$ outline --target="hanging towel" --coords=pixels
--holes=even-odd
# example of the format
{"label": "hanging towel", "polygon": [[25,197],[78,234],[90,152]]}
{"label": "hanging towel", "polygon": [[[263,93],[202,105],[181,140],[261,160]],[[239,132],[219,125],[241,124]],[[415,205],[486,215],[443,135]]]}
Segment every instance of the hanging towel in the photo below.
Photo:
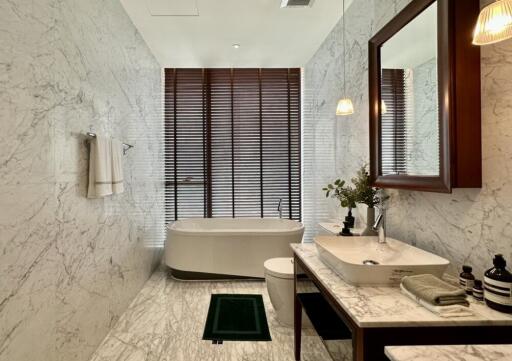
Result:
{"label": "hanging towel", "polygon": [[90,143],[89,177],[88,198],[98,198],[107,196],[112,194],[112,142],[110,138],[100,136],[96,136]]}
{"label": "hanging towel", "polygon": [[466,294],[464,290],[456,286],[451,285],[436,277],[430,274],[423,274],[421,275],[409,276],[402,278],[402,286],[410,293],[422,300],[432,305],[436,306],[459,305],[468,306],[469,304],[466,298]]}
{"label": "hanging towel", "polygon": [[433,313],[441,317],[447,318],[452,317],[463,317],[474,316],[474,314],[470,308],[466,306],[458,305],[436,306],[414,295],[405,288],[403,284],[400,285],[402,293],[422,306]]}
{"label": "hanging towel", "polygon": [[116,139],[112,139],[111,145],[112,147],[112,190],[113,194],[118,194],[123,193],[124,189],[124,182],[122,160],[123,162],[123,152],[124,146],[120,141]]}

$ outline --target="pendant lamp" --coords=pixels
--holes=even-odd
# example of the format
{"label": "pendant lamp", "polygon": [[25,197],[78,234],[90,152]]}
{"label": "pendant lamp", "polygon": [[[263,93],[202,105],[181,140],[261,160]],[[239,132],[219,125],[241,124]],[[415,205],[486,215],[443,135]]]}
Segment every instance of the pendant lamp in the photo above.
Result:
{"label": "pendant lamp", "polygon": [[481,10],[474,33],[473,44],[478,45],[486,45],[496,43],[507,39],[512,38],[512,0],[499,0],[488,5]]}
{"label": "pendant lamp", "polygon": [[350,115],[354,113],[354,109],[352,101],[350,98],[346,97],[346,45],[345,40],[346,36],[345,25],[345,0],[343,0],[343,16],[342,20],[343,34],[343,97],[338,101],[336,111],[336,115],[341,116]]}

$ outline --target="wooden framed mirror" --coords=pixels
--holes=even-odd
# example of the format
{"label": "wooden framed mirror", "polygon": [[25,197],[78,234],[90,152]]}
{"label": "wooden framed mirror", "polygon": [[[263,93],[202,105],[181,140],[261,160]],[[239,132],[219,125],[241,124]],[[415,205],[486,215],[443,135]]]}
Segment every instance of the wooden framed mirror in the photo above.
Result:
{"label": "wooden framed mirror", "polygon": [[370,152],[370,173],[372,182],[376,187],[438,192],[451,192],[453,188],[481,188],[481,128],[480,49],[472,44],[472,34],[479,12],[479,0],[413,0],[409,5],[385,26],[369,41]]}

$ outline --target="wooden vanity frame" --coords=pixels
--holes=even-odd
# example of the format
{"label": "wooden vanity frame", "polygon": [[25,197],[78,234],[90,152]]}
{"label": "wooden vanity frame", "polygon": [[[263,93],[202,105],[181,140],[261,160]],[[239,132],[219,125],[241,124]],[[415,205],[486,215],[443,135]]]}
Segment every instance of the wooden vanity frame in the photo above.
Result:
{"label": "wooden vanity frame", "polygon": [[427,327],[423,326],[399,327],[359,327],[347,312],[343,309],[330,292],[319,280],[300,258],[294,255],[294,340],[295,360],[300,361],[301,343],[302,305],[297,294],[297,280],[298,268],[300,268],[301,278],[305,276],[314,283],[323,297],[343,322],[352,332],[353,361],[390,361],[384,353],[384,346],[434,345],[477,344],[512,344],[512,326],[445,326]]}

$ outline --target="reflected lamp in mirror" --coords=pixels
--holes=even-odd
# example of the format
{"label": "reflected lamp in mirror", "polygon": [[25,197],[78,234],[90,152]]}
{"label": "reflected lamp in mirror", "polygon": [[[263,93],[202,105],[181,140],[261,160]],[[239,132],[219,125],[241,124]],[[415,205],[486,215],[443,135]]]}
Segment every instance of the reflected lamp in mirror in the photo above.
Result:
{"label": "reflected lamp in mirror", "polygon": [[474,33],[473,44],[478,45],[488,45],[512,38],[512,0],[499,0],[484,7],[480,13]]}
{"label": "reflected lamp in mirror", "polygon": [[353,114],[354,112],[354,108],[351,99],[347,98],[339,99],[336,110],[336,115],[340,116],[344,116]]}
{"label": "reflected lamp in mirror", "polygon": [[387,114],[388,110],[387,112],[387,106],[384,100],[382,100],[381,103],[381,114],[383,115]]}

